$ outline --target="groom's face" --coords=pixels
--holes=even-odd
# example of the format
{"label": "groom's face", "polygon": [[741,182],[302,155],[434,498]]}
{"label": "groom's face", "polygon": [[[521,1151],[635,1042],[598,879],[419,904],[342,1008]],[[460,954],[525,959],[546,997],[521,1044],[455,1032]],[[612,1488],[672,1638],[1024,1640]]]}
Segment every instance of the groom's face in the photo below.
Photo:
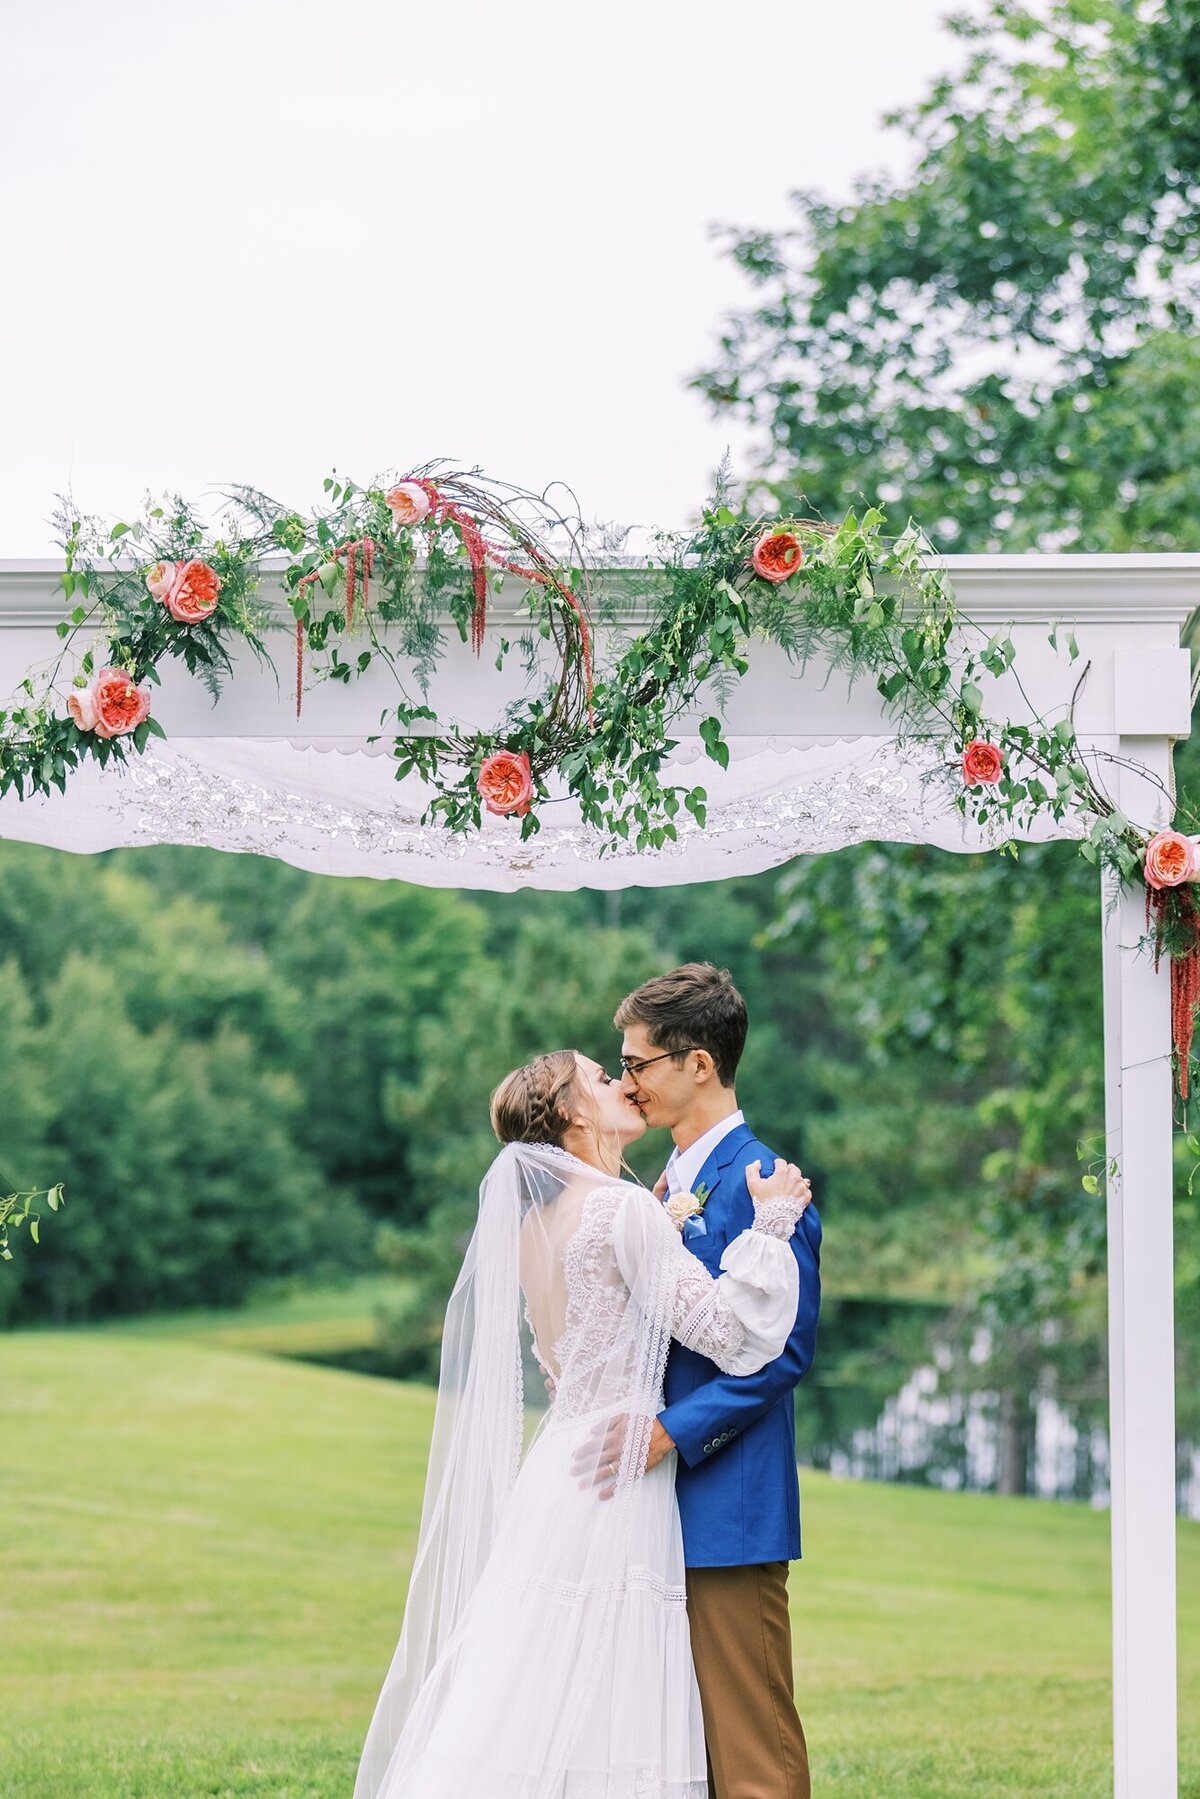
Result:
{"label": "groom's face", "polygon": [[690,1057],[675,1058],[653,1043],[644,1027],[634,1024],[624,1031],[621,1056],[635,1064],[633,1071],[626,1071],[623,1077],[623,1089],[639,1108],[648,1126],[652,1128],[672,1128],[684,1114],[695,1097],[695,1077],[688,1065]]}

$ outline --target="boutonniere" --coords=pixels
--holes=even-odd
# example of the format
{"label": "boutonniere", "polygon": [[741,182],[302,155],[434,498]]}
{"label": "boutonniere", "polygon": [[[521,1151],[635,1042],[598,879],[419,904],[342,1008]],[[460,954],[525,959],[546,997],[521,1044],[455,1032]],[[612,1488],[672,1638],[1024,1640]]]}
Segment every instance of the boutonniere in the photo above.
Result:
{"label": "boutonniere", "polygon": [[700,1218],[711,1192],[706,1184],[702,1183],[694,1192],[684,1192],[672,1196],[666,1201],[665,1208],[672,1221],[681,1232],[688,1221]]}

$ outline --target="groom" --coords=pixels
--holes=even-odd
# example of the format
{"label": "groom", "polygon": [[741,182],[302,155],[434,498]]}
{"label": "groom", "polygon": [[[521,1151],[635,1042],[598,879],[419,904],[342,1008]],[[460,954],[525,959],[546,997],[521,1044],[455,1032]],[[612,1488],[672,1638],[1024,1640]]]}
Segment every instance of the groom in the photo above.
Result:
{"label": "groom", "polygon": [[[700,1692],[714,1799],[810,1799],[810,1781],[805,1736],[795,1707],[787,1588],[788,1562],[800,1555],[799,1491],[795,1456],[793,1393],[813,1360],[819,1305],[820,1220],[810,1204],[790,1240],[800,1275],[797,1320],[782,1355],[756,1375],[733,1378],[693,1351],[673,1344],[666,1371],[666,1405],[655,1423],[647,1467],[677,1451],[677,1493],[683,1531],[691,1639]],[[659,1195],[690,1192],[703,1199],[703,1210],[684,1224],[684,1243],[715,1276],[726,1245],[754,1221],[745,1168],[761,1158],[764,1175],[771,1171],[775,1154],[756,1138],[738,1106],[734,1083],[747,1032],[746,1006],[727,971],[694,962],[644,984],[623,1000],[613,1022],[622,1033],[623,1085],[651,1127],[668,1128],[675,1142]]]}

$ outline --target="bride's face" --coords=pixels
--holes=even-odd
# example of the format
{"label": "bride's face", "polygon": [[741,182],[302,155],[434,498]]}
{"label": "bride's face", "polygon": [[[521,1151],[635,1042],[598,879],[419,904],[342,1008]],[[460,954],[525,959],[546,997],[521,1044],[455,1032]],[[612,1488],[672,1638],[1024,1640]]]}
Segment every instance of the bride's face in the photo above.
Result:
{"label": "bride's face", "polygon": [[581,1054],[576,1055],[578,1085],[581,1096],[594,1109],[597,1128],[601,1143],[616,1141],[622,1148],[640,1137],[647,1127],[639,1109],[623,1091],[620,1081],[613,1079],[600,1064]]}

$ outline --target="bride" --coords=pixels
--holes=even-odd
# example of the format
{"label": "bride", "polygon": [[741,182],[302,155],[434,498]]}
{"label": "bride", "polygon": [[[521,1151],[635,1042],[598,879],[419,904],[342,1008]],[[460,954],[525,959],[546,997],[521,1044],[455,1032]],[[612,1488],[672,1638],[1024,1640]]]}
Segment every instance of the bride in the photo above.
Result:
{"label": "bride", "polygon": [[[728,1245],[716,1279],[690,1254],[666,1209],[642,1185],[620,1177],[623,1149],[646,1129],[640,1112],[596,1062],[565,1049],[509,1074],[492,1097],[492,1124],[503,1146],[482,1183],[478,1221],[447,1310],[438,1398],[421,1526],[400,1641],[369,1729],[354,1799],[707,1799],[706,1759],[699,1698],[690,1651],[673,1455],[643,1471],[672,1337],[736,1375],[756,1372],[781,1353],[798,1311],[798,1274],[788,1240],[810,1194],[800,1170],[780,1162],[769,1179],[749,1174],[755,1224]],[[537,1361],[553,1398],[526,1447],[525,1370]]]}

